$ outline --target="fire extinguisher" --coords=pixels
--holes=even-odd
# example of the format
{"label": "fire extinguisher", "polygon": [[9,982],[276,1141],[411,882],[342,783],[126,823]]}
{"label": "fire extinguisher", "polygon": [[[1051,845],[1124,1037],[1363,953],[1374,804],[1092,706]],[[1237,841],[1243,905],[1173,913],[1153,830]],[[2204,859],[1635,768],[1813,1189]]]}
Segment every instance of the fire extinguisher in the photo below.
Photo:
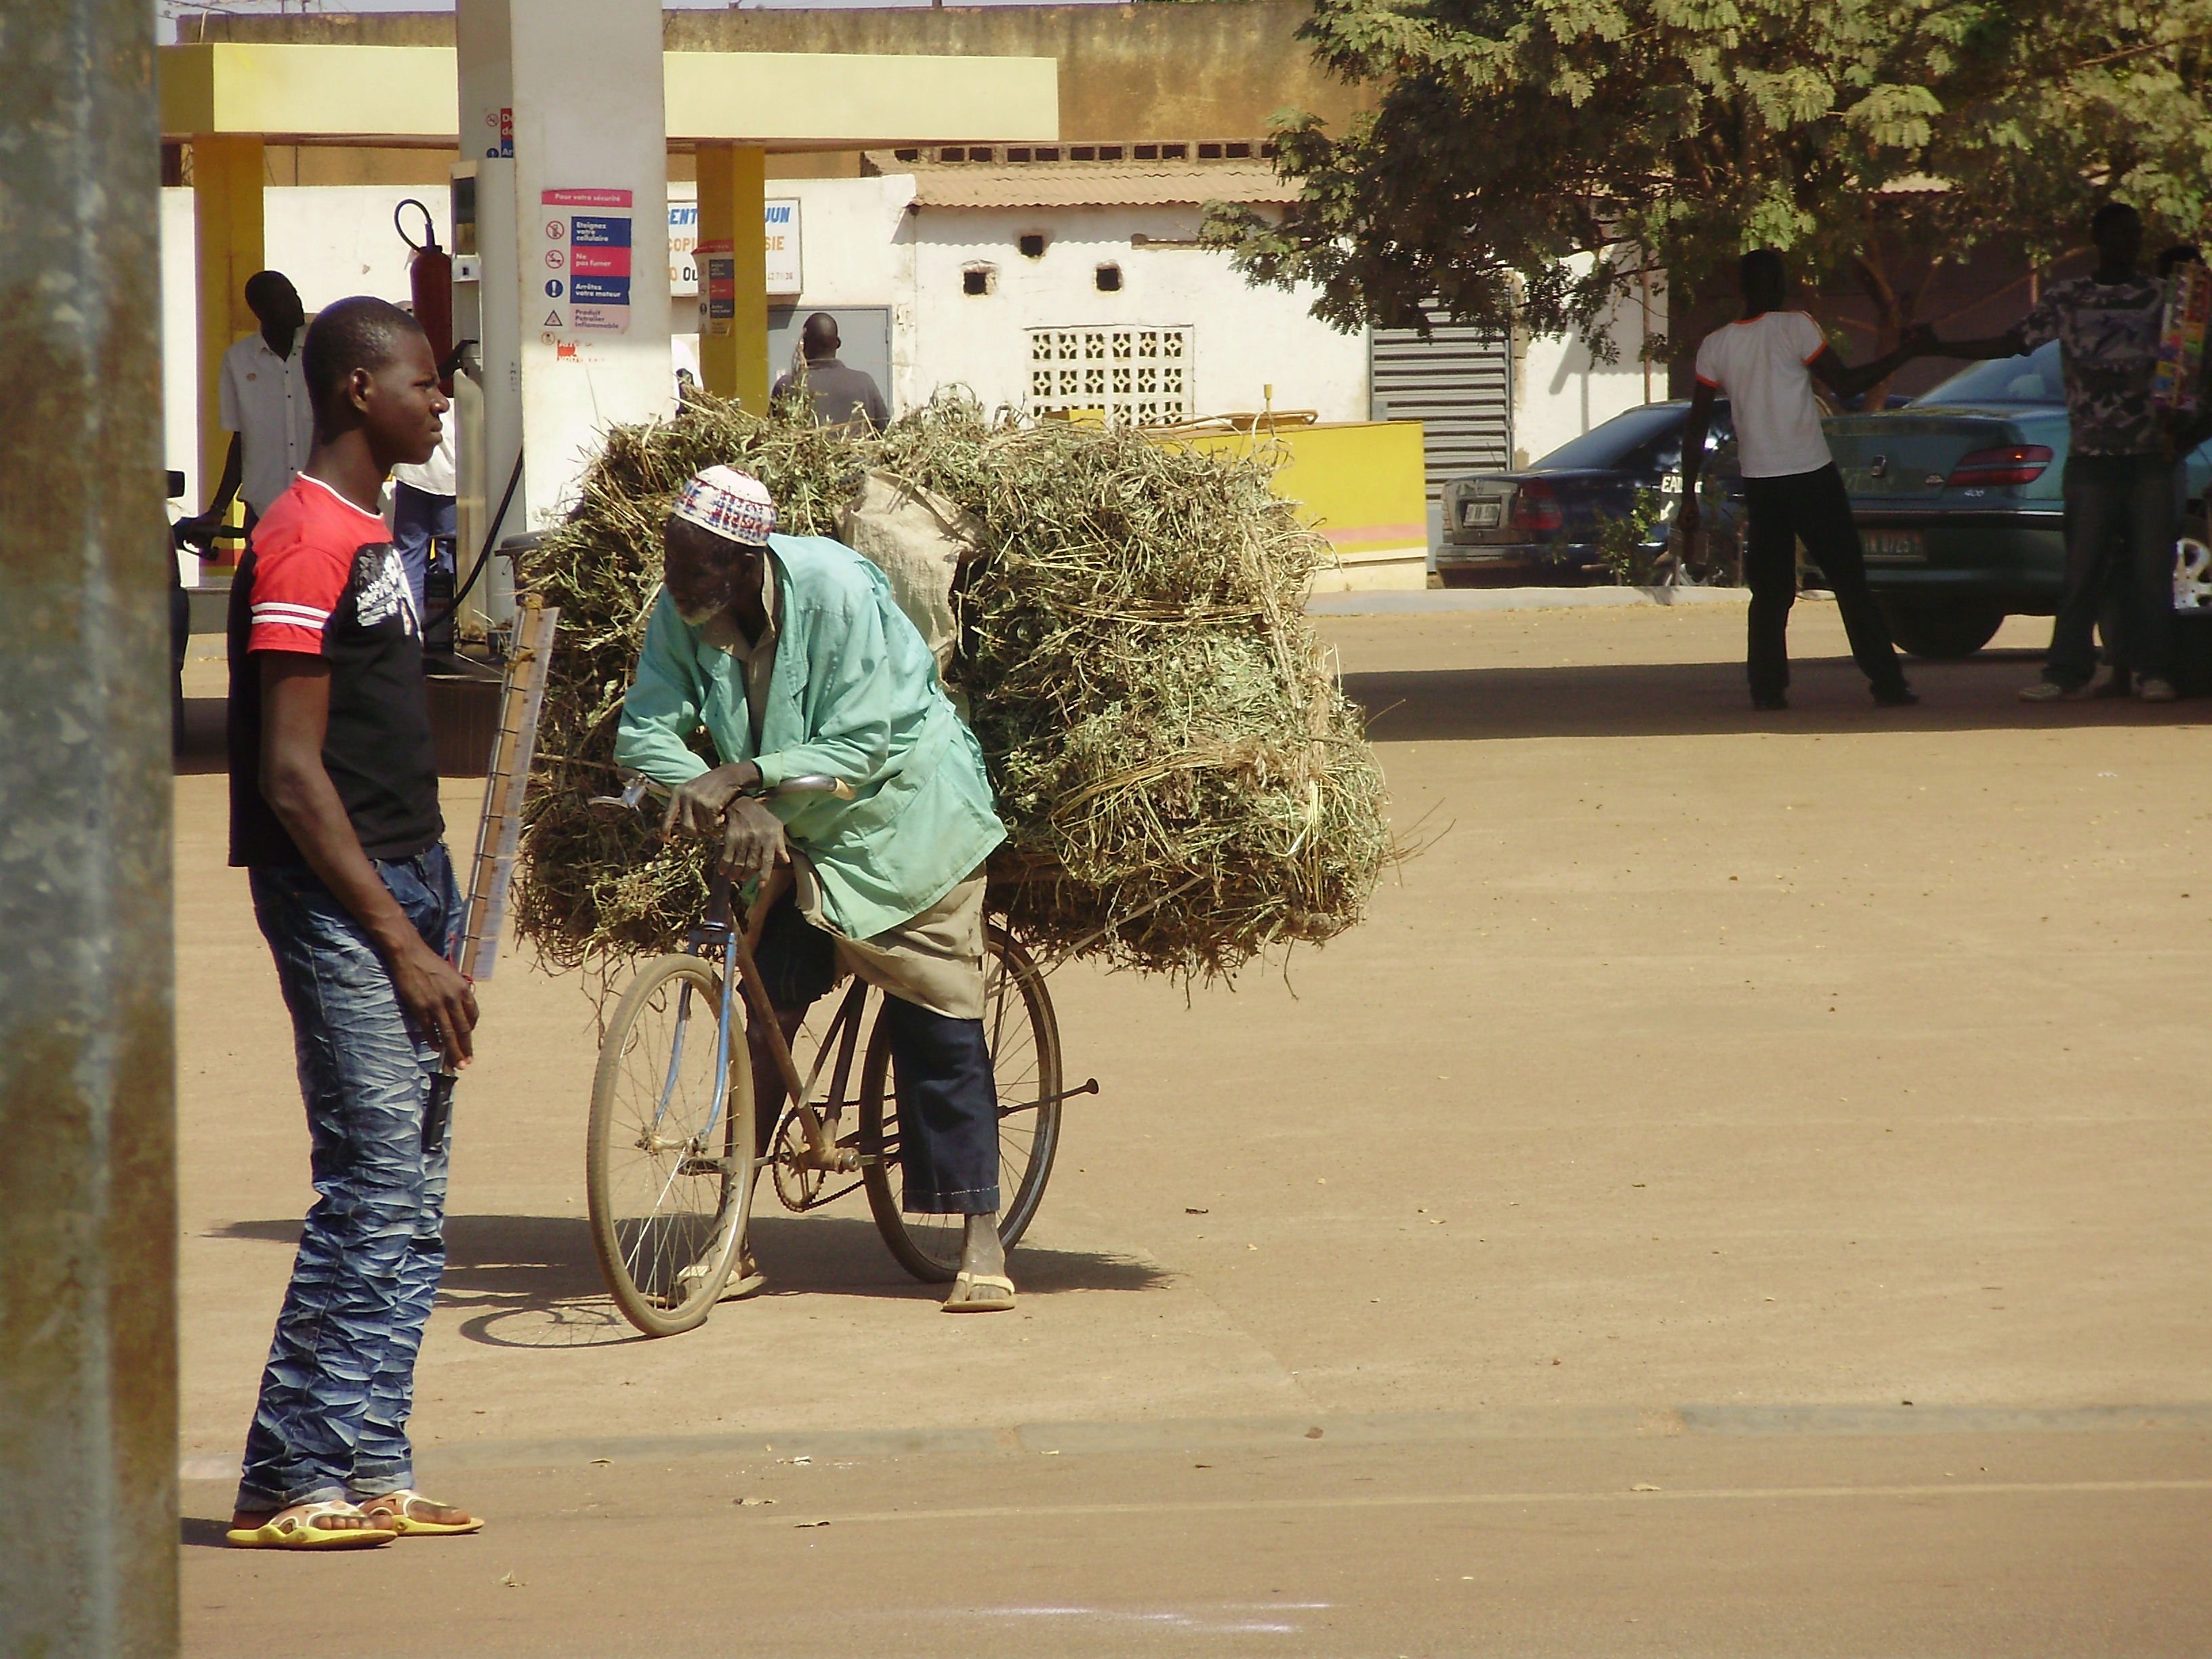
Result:
{"label": "fire extinguisher", "polygon": [[[426,332],[435,362],[445,366],[453,355],[453,261],[436,240],[434,217],[424,203],[408,198],[395,205],[395,228],[411,250],[410,277],[414,314]],[[411,206],[422,216],[423,240],[419,244],[408,235],[401,214]],[[446,371],[441,387],[448,397],[453,392],[450,369]]]}

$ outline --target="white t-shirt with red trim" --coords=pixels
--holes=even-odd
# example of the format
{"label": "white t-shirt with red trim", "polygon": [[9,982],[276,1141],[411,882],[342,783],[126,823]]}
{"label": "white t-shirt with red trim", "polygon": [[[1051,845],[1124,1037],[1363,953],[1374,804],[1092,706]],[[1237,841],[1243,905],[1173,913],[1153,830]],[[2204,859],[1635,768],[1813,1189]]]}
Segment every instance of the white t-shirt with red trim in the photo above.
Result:
{"label": "white t-shirt with red trim", "polygon": [[1700,344],[1694,369],[1698,382],[1729,398],[1743,477],[1771,477],[1809,473],[1831,465],[1832,458],[1820,427],[1820,412],[1813,393],[1809,365],[1828,344],[1821,327],[1804,311],[1766,312],[1714,331]]}

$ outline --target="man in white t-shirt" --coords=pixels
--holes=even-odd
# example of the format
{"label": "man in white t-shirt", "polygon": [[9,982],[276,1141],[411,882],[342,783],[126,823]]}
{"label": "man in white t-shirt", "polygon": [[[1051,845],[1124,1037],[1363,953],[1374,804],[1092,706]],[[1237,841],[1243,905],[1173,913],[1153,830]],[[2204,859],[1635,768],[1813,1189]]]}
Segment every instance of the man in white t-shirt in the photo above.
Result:
{"label": "man in white t-shirt", "polygon": [[1905,683],[1883,617],[1866,581],[1862,549],[1846,492],[1823,434],[1811,382],[1814,374],[1840,397],[1850,398],[1882,380],[1927,346],[1928,331],[1914,330],[1898,350],[1854,370],[1842,362],[1817,323],[1804,312],[1787,309],[1787,275],[1779,253],[1765,248],[1744,255],[1739,271],[1746,314],[1704,339],[1696,359],[1697,385],[1684,437],[1683,496],[1675,525],[1687,537],[1699,526],[1697,479],[1711,409],[1717,396],[1729,399],[1749,512],[1743,571],[1752,593],[1748,624],[1748,675],[1754,708],[1787,708],[1787,621],[1796,593],[1796,544],[1801,539],[1837,599],[1853,653],[1880,706],[1901,706],[1918,700]]}
{"label": "man in white t-shirt", "polygon": [[282,273],[264,270],[246,283],[243,297],[262,327],[231,344],[222,360],[219,384],[219,418],[232,437],[221,480],[207,510],[183,526],[188,539],[204,540],[215,532],[235,496],[246,501],[249,529],[283,495],[307,462],[313,439],[313,410],[305,376],[301,342],[307,319],[295,288]]}

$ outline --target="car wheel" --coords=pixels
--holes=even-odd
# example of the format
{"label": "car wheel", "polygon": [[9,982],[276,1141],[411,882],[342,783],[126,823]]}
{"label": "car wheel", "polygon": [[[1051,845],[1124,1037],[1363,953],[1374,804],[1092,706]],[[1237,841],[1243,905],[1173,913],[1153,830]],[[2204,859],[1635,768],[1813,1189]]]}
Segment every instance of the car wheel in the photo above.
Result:
{"label": "car wheel", "polygon": [[1971,656],[1989,642],[2002,624],[2006,613],[1997,605],[1985,601],[1953,600],[1911,603],[1885,601],[1882,605],[1897,646],[1915,657],[1936,659],[1956,659]]}

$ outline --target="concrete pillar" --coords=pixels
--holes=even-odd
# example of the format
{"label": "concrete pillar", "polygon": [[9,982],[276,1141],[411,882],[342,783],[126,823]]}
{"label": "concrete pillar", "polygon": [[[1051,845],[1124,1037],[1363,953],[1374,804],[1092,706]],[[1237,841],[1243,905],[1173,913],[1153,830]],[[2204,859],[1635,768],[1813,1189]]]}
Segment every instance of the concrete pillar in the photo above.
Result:
{"label": "concrete pillar", "polygon": [[701,333],[699,353],[705,388],[718,396],[738,400],[750,410],[765,411],[773,374],[769,360],[764,220],[765,150],[758,147],[702,141],[696,152],[700,243],[729,242],[735,257],[736,314],[728,334]]}
{"label": "concrete pillar", "polygon": [[0,746],[0,1654],[150,1656],[176,1652],[178,1534],[167,598],[172,579],[161,507],[157,121],[150,11],[143,0],[9,0],[0,41],[0,379],[9,398],[7,464],[0,468],[0,699],[9,737]]}
{"label": "concrete pillar", "polygon": [[[501,398],[518,405],[524,464],[520,507],[527,526],[538,527],[572,505],[585,465],[611,426],[665,416],[675,405],[669,323],[667,177],[661,10],[657,0],[459,0],[456,36],[460,126],[477,149],[508,148],[482,142],[487,134],[510,134],[512,156],[481,157],[477,186],[481,315],[488,341],[496,316],[511,318],[519,342],[513,382],[485,386],[487,429],[505,417],[492,407]],[[512,191],[508,239],[500,246],[492,239],[494,176],[512,160],[499,189]],[[484,475],[488,491],[505,485],[494,469]]]}
{"label": "concrete pillar", "polygon": [[235,340],[259,327],[242,294],[246,280],[264,267],[264,143],[258,136],[204,135],[191,140],[200,378],[199,452],[203,497],[211,495],[222,468],[228,441],[219,419],[219,384],[222,356]]}

